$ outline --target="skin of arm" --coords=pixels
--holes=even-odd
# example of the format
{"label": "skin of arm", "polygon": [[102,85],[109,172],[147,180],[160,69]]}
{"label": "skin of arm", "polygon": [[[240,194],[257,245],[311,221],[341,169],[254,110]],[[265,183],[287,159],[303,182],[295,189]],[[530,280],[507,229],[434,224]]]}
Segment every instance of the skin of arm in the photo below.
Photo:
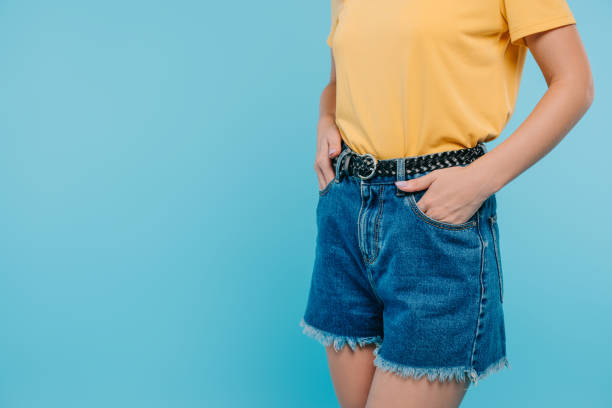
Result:
{"label": "skin of arm", "polygon": [[332,50],[331,53],[331,67],[330,78],[328,83],[323,90],[320,98],[319,115],[319,119],[317,129],[317,142],[316,155],[314,165],[314,169],[317,175],[319,184],[319,190],[322,190],[335,176],[334,170],[331,164],[331,158],[335,157],[340,154],[341,142],[341,136],[335,122],[336,90],[336,82],[335,63]]}
{"label": "skin of arm", "polygon": [[551,151],[567,134],[591,106],[594,96],[593,78],[587,56],[575,24],[573,24],[526,36],[525,40],[529,49],[540,68],[548,85],[547,90],[530,114],[510,136],[496,147],[468,165],[435,170],[423,176],[404,182],[396,182],[399,189],[409,192],[428,189],[417,203],[420,209],[432,218],[449,223],[465,223],[489,196],[499,190]]}

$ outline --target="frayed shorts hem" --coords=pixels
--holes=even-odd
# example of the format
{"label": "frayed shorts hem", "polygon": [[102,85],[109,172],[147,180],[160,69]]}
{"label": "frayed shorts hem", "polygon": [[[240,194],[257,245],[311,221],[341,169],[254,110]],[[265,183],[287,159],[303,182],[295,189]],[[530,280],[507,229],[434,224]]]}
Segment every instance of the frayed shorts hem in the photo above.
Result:
{"label": "frayed shorts hem", "polygon": [[315,327],[309,324],[302,318],[299,323],[303,333],[309,337],[314,339],[324,346],[332,346],[337,352],[347,345],[354,351],[358,345],[362,347],[369,344],[377,345],[373,352],[375,356],[373,363],[374,365],[384,371],[393,373],[401,377],[419,379],[426,377],[430,381],[451,381],[462,382],[467,380],[475,385],[481,380],[492,374],[500,371],[505,367],[510,368],[510,364],[506,356],[504,356],[488,366],[486,369],[479,373],[473,368],[461,366],[455,367],[417,367],[399,364],[388,360],[380,356],[378,352],[382,344],[383,340],[381,336],[370,336],[366,337],[337,335]]}
{"label": "frayed shorts hem", "polygon": [[327,347],[333,345],[334,350],[338,351],[348,344],[351,349],[355,350],[358,345],[362,347],[369,344],[375,344],[379,347],[382,342],[382,337],[378,336],[361,337],[353,336],[340,336],[314,327],[309,324],[302,318],[299,323],[300,327],[304,327],[302,333],[316,340],[323,345]]}
{"label": "frayed shorts hem", "polygon": [[462,366],[454,367],[416,367],[399,364],[392,362],[381,357],[378,353],[380,347],[376,347],[374,351],[375,358],[373,363],[377,367],[384,371],[393,373],[404,378],[409,378],[420,379],[426,376],[429,381],[450,381],[463,382],[467,380],[475,385],[481,380],[493,373],[498,372],[505,367],[511,368],[509,362],[505,355],[490,365],[479,374],[475,369]]}

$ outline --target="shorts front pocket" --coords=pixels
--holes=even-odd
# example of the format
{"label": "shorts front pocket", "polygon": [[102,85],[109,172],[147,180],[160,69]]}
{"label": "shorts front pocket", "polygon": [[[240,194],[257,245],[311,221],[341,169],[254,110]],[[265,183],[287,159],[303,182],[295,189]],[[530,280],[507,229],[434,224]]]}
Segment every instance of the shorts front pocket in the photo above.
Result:
{"label": "shorts front pocket", "polygon": [[493,215],[489,217],[489,223],[493,240],[493,244],[495,256],[498,275],[499,287],[500,300],[503,304],[503,274],[501,264],[500,252],[499,239],[499,228],[497,222],[497,214],[493,214]]}
{"label": "shorts front pocket", "polygon": [[334,179],[333,177],[332,179],[322,190],[318,190],[319,196],[322,196],[328,193],[331,188],[336,181],[335,177]]}
{"label": "shorts front pocket", "polygon": [[418,207],[417,202],[425,193],[428,190],[423,190],[406,194],[405,200],[407,199],[411,208],[417,217],[426,223],[435,227],[450,230],[461,230],[471,228],[476,226],[477,222],[478,211],[476,211],[468,221],[462,223],[456,224],[445,222],[431,218]]}

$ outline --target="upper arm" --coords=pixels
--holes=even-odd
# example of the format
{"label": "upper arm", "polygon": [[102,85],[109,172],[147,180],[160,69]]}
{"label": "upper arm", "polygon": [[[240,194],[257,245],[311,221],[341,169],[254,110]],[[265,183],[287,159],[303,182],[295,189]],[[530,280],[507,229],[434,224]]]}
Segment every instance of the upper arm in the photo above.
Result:
{"label": "upper arm", "polygon": [[579,81],[581,86],[592,92],[592,77],[587,57],[576,27],[576,20],[566,0],[500,0],[501,13],[507,24],[511,43],[517,46],[526,47],[530,50],[541,70],[548,85],[560,80],[566,80]]}
{"label": "upper arm", "polygon": [[330,79],[329,83],[334,83],[336,80],[335,66],[335,62],[333,52],[333,40],[336,29],[341,11],[344,5],[344,0],[329,0],[331,8],[330,13],[330,25],[326,42],[330,49],[331,61]]}
{"label": "upper arm", "polygon": [[546,81],[549,86],[555,81],[571,81],[586,89],[588,99],[592,99],[594,91],[593,79],[587,55],[575,24],[571,24],[542,32],[535,33],[525,37],[525,42],[541,70]]}
{"label": "upper arm", "polygon": [[332,49],[330,49],[331,59],[330,79],[329,81],[330,83],[334,83],[336,81],[335,62]]}

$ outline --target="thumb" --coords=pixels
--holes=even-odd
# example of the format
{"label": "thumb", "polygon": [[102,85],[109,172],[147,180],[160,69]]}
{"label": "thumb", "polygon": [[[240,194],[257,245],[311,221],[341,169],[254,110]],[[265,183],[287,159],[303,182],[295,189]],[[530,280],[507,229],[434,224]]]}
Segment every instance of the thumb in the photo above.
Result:
{"label": "thumb", "polygon": [[398,188],[403,191],[410,192],[422,190],[428,188],[435,179],[434,171],[423,176],[412,179],[411,180],[397,181],[395,183]]}
{"label": "thumb", "polygon": [[331,158],[338,156],[340,152],[341,148],[341,138],[334,138],[332,139],[328,139],[328,156]]}

